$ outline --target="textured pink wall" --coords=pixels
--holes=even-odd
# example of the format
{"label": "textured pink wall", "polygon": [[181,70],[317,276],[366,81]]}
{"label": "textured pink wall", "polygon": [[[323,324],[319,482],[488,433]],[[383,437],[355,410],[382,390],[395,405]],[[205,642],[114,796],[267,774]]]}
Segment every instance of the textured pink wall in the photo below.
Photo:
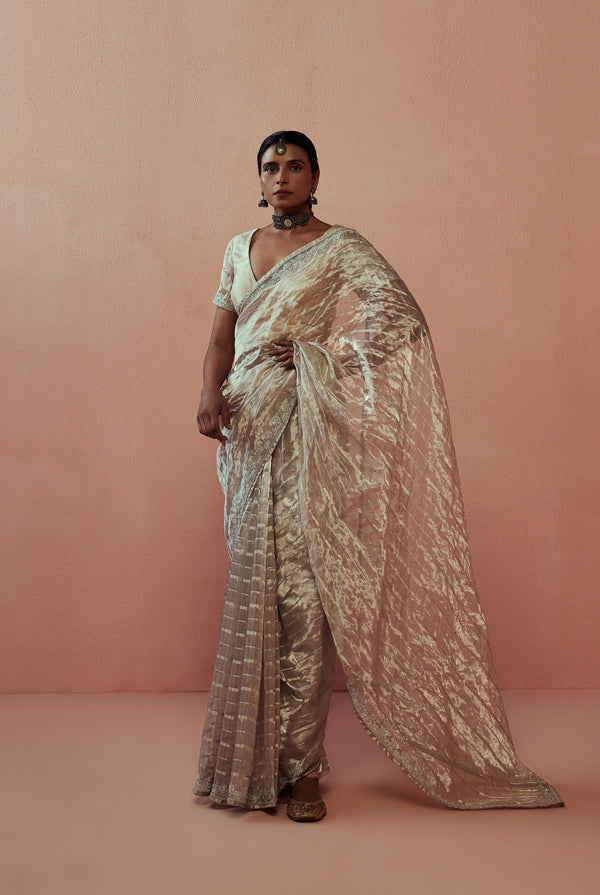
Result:
{"label": "textured pink wall", "polygon": [[200,689],[209,683],[226,571],[221,500],[214,470],[214,445],[196,435],[195,420],[204,351],[224,246],[231,236],[268,219],[258,208],[254,155],[262,137],[281,126],[307,130],[317,144],[322,165],[319,199],[322,218],[359,228],[404,275],[429,318],[448,390],[477,576],[503,687],[600,686],[599,618],[597,601],[600,426],[598,419],[598,50],[600,6],[589,2],[372,0],[219,3],[65,0],[33,5],[11,0],[2,5],[0,279],[3,307],[3,574],[2,638],[3,688],[12,691]]}

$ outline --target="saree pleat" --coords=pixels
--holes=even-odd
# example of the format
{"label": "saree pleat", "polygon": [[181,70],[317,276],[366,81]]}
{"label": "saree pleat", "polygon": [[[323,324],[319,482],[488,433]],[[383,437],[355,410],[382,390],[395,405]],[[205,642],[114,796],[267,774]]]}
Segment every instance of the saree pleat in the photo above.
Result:
{"label": "saree pleat", "polygon": [[279,720],[279,663],[277,611],[270,468],[267,463],[251,496],[237,540],[237,550],[233,557],[227,585],[214,672],[201,748],[200,772],[193,791],[198,795],[209,795],[213,801],[241,807],[267,807],[276,803],[278,788]]}
{"label": "saree pleat", "polygon": [[195,795],[208,795],[213,801],[239,807],[264,808],[274,806],[282,789],[306,774],[320,778],[330,771],[323,743],[330,696],[335,649],[311,568],[304,536],[300,525],[298,499],[299,454],[297,413],[293,411],[249,498],[236,538],[226,592],[212,685],[208,703]]}
{"label": "saree pleat", "polygon": [[[564,804],[556,789],[522,763],[516,754],[498,684],[485,623],[473,577],[461,492],[444,390],[426,320],[400,277],[357,231],[336,227],[291,255],[248,287],[248,233],[229,244],[218,303],[230,302],[237,313],[236,358],[225,389],[234,417],[227,448],[219,448],[219,474],[225,492],[226,530],[232,563],[250,564],[257,574],[228,589],[226,636],[246,645],[249,665],[243,697],[228,692],[241,686],[229,647],[220,648],[213,686],[226,708],[209,711],[200,770],[212,797],[221,798],[227,786],[242,800],[242,777],[258,791],[274,792],[277,758],[278,740],[266,710],[279,712],[274,677],[278,672],[269,635],[273,627],[259,575],[276,576],[269,513],[255,517],[254,498],[271,475],[271,457],[294,412],[298,427],[298,510],[311,570],[346,676],[355,712],[375,741],[419,787],[439,802],[454,808],[541,807]],[[279,370],[267,353],[274,339],[293,339],[295,370]],[[242,715],[247,732],[235,734],[230,718]],[[258,644],[261,610],[264,616],[262,656]],[[262,662],[261,703],[254,691]],[[254,747],[254,759],[243,743],[236,752],[236,736]],[[235,601],[253,606],[248,620]],[[247,716],[258,719],[250,738]]]}

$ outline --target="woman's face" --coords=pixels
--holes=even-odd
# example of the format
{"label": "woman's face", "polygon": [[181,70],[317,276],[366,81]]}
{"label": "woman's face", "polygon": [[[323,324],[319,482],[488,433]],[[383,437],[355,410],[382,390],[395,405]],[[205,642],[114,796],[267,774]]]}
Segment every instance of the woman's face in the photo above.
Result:
{"label": "woman's face", "polygon": [[269,147],[262,156],[260,179],[261,188],[268,203],[275,209],[276,213],[291,213],[306,210],[308,198],[312,190],[316,188],[319,179],[318,172],[312,173],[308,154],[300,147],[288,142],[285,154],[279,155],[276,151],[276,145]]}

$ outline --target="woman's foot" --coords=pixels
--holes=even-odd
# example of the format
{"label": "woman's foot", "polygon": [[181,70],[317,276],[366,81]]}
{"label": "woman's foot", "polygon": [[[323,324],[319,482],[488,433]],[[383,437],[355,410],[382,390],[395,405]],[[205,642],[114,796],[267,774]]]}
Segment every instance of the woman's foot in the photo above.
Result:
{"label": "woman's foot", "polygon": [[319,782],[318,778],[304,777],[297,781],[292,787],[291,796],[287,806],[287,816],[292,820],[298,822],[314,822],[322,820],[327,812],[325,802],[321,799],[319,789]]}

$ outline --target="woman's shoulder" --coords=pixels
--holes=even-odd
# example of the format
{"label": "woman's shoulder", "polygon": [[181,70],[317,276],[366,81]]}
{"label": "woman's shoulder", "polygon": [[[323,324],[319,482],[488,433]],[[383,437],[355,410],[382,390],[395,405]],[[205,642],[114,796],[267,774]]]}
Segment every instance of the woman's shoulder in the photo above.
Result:
{"label": "woman's shoulder", "polygon": [[227,248],[234,248],[242,244],[247,243],[258,228],[254,228],[252,229],[236,235],[231,238],[228,244]]}
{"label": "woman's shoulder", "polygon": [[350,249],[358,251],[366,249],[371,250],[374,248],[367,238],[362,235],[359,231],[351,227],[339,224],[334,224],[329,231],[334,236],[337,243],[346,250]]}
{"label": "woman's shoulder", "polygon": [[250,241],[252,236],[256,231],[256,228],[236,235],[230,239],[226,246],[224,256],[224,266],[236,266],[248,258]]}
{"label": "woman's shoulder", "polygon": [[380,270],[387,266],[396,278],[398,274],[390,263],[373,244],[370,240],[354,228],[336,225],[341,238],[337,244],[340,263],[347,264],[351,259],[356,263],[363,264],[366,271],[373,263]]}
{"label": "woman's shoulder", "polygon": [[330,231],[344,238],[359,242],[367,243],[368,241],[360,232],[353,228],[340,224],[335,224],[330,226]]}

